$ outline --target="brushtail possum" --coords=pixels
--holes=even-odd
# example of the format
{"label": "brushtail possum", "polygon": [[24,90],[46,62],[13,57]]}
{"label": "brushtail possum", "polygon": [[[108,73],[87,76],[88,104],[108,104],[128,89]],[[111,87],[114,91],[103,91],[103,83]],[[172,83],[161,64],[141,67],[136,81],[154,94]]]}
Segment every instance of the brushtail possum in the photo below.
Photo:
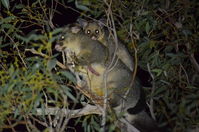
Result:
{"label": "brushtail possum", "polygon": [[[91,39],[100,41],[101,43],[107,47],[112,50],[114,50],[116,47],[114,40],[110,37],[109,38],[109,34],[108,30],[106,30],[100,21],[98,22],[91,21],[87,21],[83,19],[80,18],[77,20],[83,29],[84,33],[90,37]],[[119,40],[118,41],[118,47],[116,53],[116,54],[121,61],[122,61],[132,72],[134,68],[133,64],[134,65],[132,57],[129,53],[127,49],[123,43]]]}
{"label": "brushtail possum", "polygon": [[84,71],[78,71],[82,75],[82,79],[85,80],[87,88],[92,92],[100,96],[105,96],[104,89],[104,74],[106,70],[110,63],[115,63],[114,67],[109,71],[107,75],[106,86],[108,90],[108,100],[111,106],[115,109],[116,113],[124,112],[127,114],[124,114],[126,120],[135,126],[140,130],[144,132],[158,132],[156,123],[148,116],[144,110],[145,108],[145,104],[144,95],[137,77],[133,86],[130,86],[131,84],[133,74],[131,70],[127,67],[121,59],[117,58],[113,61],[112,56],[109,52],[108,48],[99,41],[91,39],[90,37],[82,32],[73,33],[70,28],[66,27],[63,31],[63,34],[55,47],[58,51],[62,51],[69,52],[70,61],[71,60],[75,62],[77,66],[83,67]]}

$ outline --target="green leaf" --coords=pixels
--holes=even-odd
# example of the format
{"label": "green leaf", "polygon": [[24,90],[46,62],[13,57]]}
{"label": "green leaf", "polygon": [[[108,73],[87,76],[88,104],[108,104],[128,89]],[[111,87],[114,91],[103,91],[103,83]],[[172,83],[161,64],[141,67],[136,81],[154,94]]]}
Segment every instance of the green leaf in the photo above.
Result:
{"label": "green leaf", "polygon": [[10,16],[8,17],[7,17],[1,20],[0,23],[0,24],[4,23],[8,23],[16,18],[15,16]]}
{"label": "green leaf", "polygon": [[19,114],[20,116],[19,112],[19,109],[17,107],[14,112],[14,118],[16,119]]}
{"label": "green leaf", "polygon": [[52,31],[52,35],[54,35],[63,31],[63,28],[56,28],[56,29]]}
{"label": "green leaf", "polygon": [[50,72],[56,65],[57,59],[53,58],[55,59],[52,59],[48,60],[47,64],[47,68]]}
{"label": "green leaf", "polygon": [[23,36],[16,34],[16,37],[21,40],[27,43],[31,40],[35,40],[34,41],[45,39],[45,36],[40,35],[32,34],[28,36]]}
{"label": "green leaf", "polygon": [[91,10],[87,7],[83,5],[80,5],[77,1],[77,0],[75,2],[76,9],[77,8],[84,11],[89,11]]}
{"label": "green leaf", "polygon": [[172,58],[181,57],[186,57],[186,55],[183,55],[185,54],[178,52],[180,53],[175,54],[177,53],[166,53],[166,56],[168,56]]}
{"label": "green leaf", "polygon": [[4,37],[0,36],[0,49],[2,45],[3,38]]}
{"label": "green leaf", "polygon": [[61,87],[66,95],[68,97],[76,103],[78,103],[77,99],[74,97],[70,91],[71,91],[70,88],[66,87],[68,86],[62,85],[61,86]]}
{"label": "green leaf", "polygon": [[148,22],[147,22],[145,26],[145,30],[147,34],[149,34],[150,26]]}
{"label": "green leaf", "polygon": [[5,29],[4,28],[8,29],[13,28],[15,27],[11,24],[9,24],[5,23],[7,24],[3,24],[2,23],[1,28]]}
{"label": "green leaf", "polygon": [[187,30],[183,30],[182,33],[187,37],[193,34],[192,33],[188,28]]}
{"label": "green leaf", "polygon": [[87,132],[88,132],[92,131],[90,130],[91,128],[90,127],[90,123],[87,128]]}
{"label": "green leaf", "polygon": [[149,11],[144,11],[140,14],[144,16],[149,14]]}
{"label": "green leaf", "polygon": [[15,6],[17,10],[18,9],[21,9],[25,7],[23,4],[19,4]]}
{"label": "green leaf", "polygon": [[64,71],[60,73],[65,76],[67,78],[74,83],[76,83],[76,79],[73,74],[67,71]]}
{"label": "green leaf", "polygon": [[[9,44],[10,46],[10,43],[2,44],[1,39],[0,41],[0,48],[7,47]],[[0,55],[1,55],[1,54],[0,53]]]}
{"label": "green leaf", "polygon": [[153,97],[160,95],[162,94],[160,93],[163,93],[167,90],[163,87],[157,87],[159,88],[155,89],[155,93],[154,91],[153,95],[150,96],[155,96]]}
{"label": "green leaf", "polygon": [[151,48],[155,47],[156,42],[154,40],[150,40],[149,43],[149,47]]}
{"label": "green leaf", "polygon": [[[40,92],[39,95],[38,94],[34,102],[34,108],[36,108],[40,105],[42,96]],[[34,110],[34,109],[33,108],[33,110]]]}
{"label": "green leaf", "polygon": [[161,75],[162,71],[163,73],[162,69],[154,69],[151,71],[156,73],[156,77],[157,76]]}
{"label": "green leaf", "polygon": [[2,3],[5,8],[9,9],[10,6],[9,1],[10,0],[1,0]]}
{"label": "green leaf", "polygon": [[61,37],[57,35],[58,36],[53,37],[50,39],[49,39],[48,43],[52,44],[51,43],[56,42],[56,40],[57,40]]}

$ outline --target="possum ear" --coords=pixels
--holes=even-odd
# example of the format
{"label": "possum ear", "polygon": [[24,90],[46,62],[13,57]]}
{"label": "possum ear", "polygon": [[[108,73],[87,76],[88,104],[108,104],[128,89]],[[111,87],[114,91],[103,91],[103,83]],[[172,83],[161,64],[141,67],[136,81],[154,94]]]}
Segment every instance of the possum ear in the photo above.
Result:
{"label": "possum ear", "polygon": [[80,25],[83,29],[84,28],[88,25],[88,21],[84,20],[86,19],[78,18],[77,21]]}
{"label": "possum ear", "polygon": [[71,28],[71,32],[73,33],[77,33],[82,29],[78,26],[74,26],[72,27]]}

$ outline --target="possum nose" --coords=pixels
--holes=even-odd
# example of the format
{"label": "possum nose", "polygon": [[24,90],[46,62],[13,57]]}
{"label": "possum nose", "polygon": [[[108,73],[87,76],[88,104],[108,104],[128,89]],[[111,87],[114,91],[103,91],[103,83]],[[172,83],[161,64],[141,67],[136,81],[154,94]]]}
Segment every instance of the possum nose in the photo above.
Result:
{"label": "possum nose", "polygon": [[91,39],[93,40],[97,40],[97,37],[96,36],[92,36]]}
{"label": "possum nose", "polygon": [[57,44],[56,43],[55,48],[57,51],[62,51],[63,48],[64,47],[59,44]]}

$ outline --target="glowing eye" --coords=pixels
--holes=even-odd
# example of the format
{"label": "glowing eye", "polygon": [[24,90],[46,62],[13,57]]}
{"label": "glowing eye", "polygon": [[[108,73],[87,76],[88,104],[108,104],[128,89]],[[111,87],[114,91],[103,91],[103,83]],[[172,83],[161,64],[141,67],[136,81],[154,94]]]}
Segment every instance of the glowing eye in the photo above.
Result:
{"label": "glowing eye", "polygon": [[95,33],[98,34],[99,34],[99,30],[95,30]]}
{"label": "glowing eye", "polygon": [[62,35],[61,38],[61,40],[64,40],[65,38],[66,37]]}
{"label": "glowing eye", "polygon": [[90,34],[92,32],[89,30],[87,30],[87,34]]}

